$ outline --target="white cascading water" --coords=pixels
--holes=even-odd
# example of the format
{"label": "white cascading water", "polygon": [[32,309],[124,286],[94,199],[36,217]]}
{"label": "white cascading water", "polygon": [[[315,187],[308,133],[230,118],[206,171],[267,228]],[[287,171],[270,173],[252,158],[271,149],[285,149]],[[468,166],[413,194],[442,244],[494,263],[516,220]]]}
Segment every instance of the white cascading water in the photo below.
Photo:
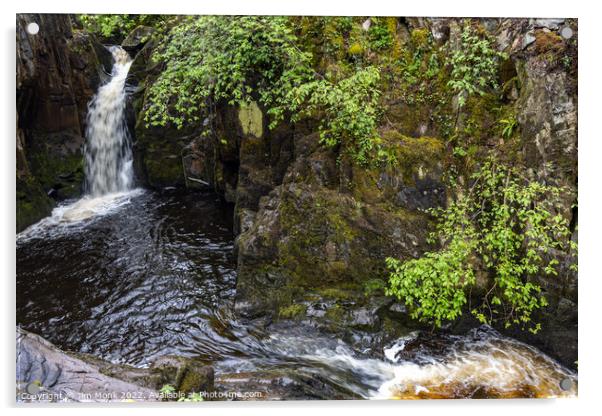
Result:
{"label": "white cascading water", "polygon": [[70,204],[60,205],[55,208],[50,216],[29,227],[17,236],[18,241],[41,237],[47,234],[65,231],[91,218],[111,212],[129,202],[131,198],[144,192],[140,189],[131,189],[133,184],[133,163],[130,138],[125,115],[127,94],[125,89],[127,75],[132,62],[127,52],[118,46],[110,46],[114,61],[110,81],[100,87],[88,106],[85,150],[85,195],[80,199]]}
{"label": "white cascading water", "polygon": [[125,86],[126,78],[132,61],[128,53],[118,46],[111,46],[111,51],[115,61],[110,81],[101,87],[89,105],[87,119],[85,154],[86,162],[86,192],[92,196],[99,196],[112,193],[125,191],[131,188],[133,180],[132,155],[128,130],[125,118],[126,97]]}
{"label": "white cascading water", "polygon": [[[275,332],[262,340],[260,357],[265,356],[269,357],[267,364],[260,358],[235,358],[214,364],[221,383],[231,377],[235,380],[242,374],[249,374],[259,369],[272,368],[277,361],[294,362],[301,368],[325,368],[329,370],[319,374],[325,379],[340,385],[362,397],[369,399],[441,399],[464,398],[511,398],[532,397],[536,398],[577,397],[578,375],[534,348],[514,339],[505,337],[489,327],[483,326],[460,336],[447,336],[444,340],[445,348],[439,351],[413,345],[413,353],[404,357],[403,353],[419,338],[419,331],[413,332],[399,339],[383,350],[384,358],[359,357],[350,346],[341,340],[331,337]],[[568,382],[568,387],[563,390],[562,381]]]}

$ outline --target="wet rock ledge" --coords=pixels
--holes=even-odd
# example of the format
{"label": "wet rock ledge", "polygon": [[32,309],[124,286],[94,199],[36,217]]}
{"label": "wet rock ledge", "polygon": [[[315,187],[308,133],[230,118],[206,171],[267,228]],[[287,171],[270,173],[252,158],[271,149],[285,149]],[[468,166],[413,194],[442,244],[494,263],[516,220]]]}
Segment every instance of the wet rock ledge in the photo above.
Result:
{"label": "wet rock ledge", "polygon": [[[17,394],[17,402],[120,402],[174,400],[194,392],[213,392],[214,375],[213,368],[187,358],[167,356],[159,358],[148,368],[139,368],[111,363],[86,354],[64,352],[43,338],[18,327],[16,338],[17,345],[16,368]],[[166,384],[174,386],[176,391],[170,395],[163,395],[158,391]]]}

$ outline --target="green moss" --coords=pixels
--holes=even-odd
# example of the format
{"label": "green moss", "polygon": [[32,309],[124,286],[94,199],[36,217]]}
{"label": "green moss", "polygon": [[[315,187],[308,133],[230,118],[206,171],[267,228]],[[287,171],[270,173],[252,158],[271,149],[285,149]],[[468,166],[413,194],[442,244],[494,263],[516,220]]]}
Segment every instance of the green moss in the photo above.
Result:
{"label": "green moss", "polygon": [[146,151],[144,157],[145,167],[150,186],[158,187],[184,185],[185,184],[181,157],[177,154],[173,153],[175,149],[168,144],[153,143]]}
{"label": "green moss", "polygon": [[26,176],[21,178],[17,177],[16,186],[16,228],[18,233],[30,225],[49,215],[53,206],[53,201],[48,197],[34,178],[30,176]]}
{"label": "green moss", "polygon": [[474,95],[468,98],[465,106],[462,111],[463,122],[459,124],[458,141],[464,144],[465,148],[469,145],[484,145],[491,136],[491,132],[498,129],[497,121],[501,106],[500,95],[494,92],[481,95]]}
{"label": "green moss", "polygon": [[328,320],[332,321],[335,325],[343,321],[345,316],[345,312],[343,307],[338,304],[336,304],[330,308],[326,311],[325,316]]}
{"label": "green moss", "polygon": [[263,135],[263,113],[255,101],[253,101],[248,104],[240,106],[238,116],[244,135],[250,135],[260,139]]}
{"label": "green moss", "polygon": [[196,371],[188,365],[184,365],[179,368],[176,377],[176,387],[179,392],[186,393],[199,392],[201,386],[208,384],[208,380],[206,375]]}
{"label": "green moss", "polygon": [[354,56],[358,56],[363,54],[364,53],[364,49],[362,45],[358,42],[355,42],[349,46],[348,51],[349,55]]}
{"label": "green moss", "polygon": [[401,57],[402,51],[402,45],[399,37],[397,33],[398,18],[394,17],[386,17],[385,20],[387,28],[392,40],[391,48],[392,52],[391,57],[393,60],[397,60]]}
{"label": "green moss", "polygon": [[378,184],[381,174],[381,169],[377,167],[374,167],[370,169],[356,169],[353,173],[353,196],[359,201],[372,204],[383,202],[385,196],[382,187],[378,186]]}
{"label": "green moss", "polygon": [[300,319],[305,316],[307,310],[307,306],[303,304],[293,304],[288,306],[280,308],[278,314],[279,318],[288,319]]}
{"label": "green moss", "polygon": [[347,290],[334,287],[326,288],[318,290],[317,293],[324,298],[329,299],[337,300],[341,300],[345,301],[354,299],[356,297],[357,293],[351,290]]}
{"label": "green moss", "polygon": [[430,37],[430,32],[425,28],[418,28],[420,29],[415,29],[411,31],[411,41],[414,47],[424,47],[428,45]]}
{"label": "green moss", "polygon": [[412,138],[403,135],[396,131],[389,130],[382,134],[386,144],[391,147],[397,161],[397,165],[393,169],[400,169],[405,180],[409,182],[413,182],[416,176],[420,177],[424,174],[425,170],[433,167],[442,162],[444,156],[445,146],[443,142],[437,138],[425,137]]}
{"label": "green moss", "polygon": [[288,193],[282,196],[280,208],[282,232],[289,237],[281,240],[278,246],[280,264],[293,272],[297,284],[306,287],[317,287],[345,280],[348,276],[349,263],[342,260],[342,250],[347,250],[357,236],[357,230],[351,223],[356,213],[348,198],[334,191],[322,191],[317,193],[303,193],[298,196]]}
{"label": "green moss", "polygon": [[79,151],[73,152],[66,152],[62,150],[62,142],[71,138],[58,135],[50,135],[46,136],[36,136],[35,141],[38,145],[32,146],[29,150],[29,162],[32,175],[37,181],[44,191],[47,192],[52,189],[59,191],[57,196],[61,199],[73,198],[81,195],[82,187],[84,179],[84,165],[83,156]]}

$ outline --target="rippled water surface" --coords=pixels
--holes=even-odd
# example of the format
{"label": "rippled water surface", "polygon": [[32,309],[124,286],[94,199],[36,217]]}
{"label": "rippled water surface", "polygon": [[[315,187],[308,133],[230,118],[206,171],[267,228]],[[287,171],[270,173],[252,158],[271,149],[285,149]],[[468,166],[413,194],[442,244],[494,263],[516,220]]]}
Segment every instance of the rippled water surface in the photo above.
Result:
{"label": "rippled water surface", "polygon": [[[212,195],[199,196],[170,193],[160,195],[147,191],[135,191],[105,203],[81,204],[60,209],[46,223],[21,237],[17,249],[17,321],[24,327],[67,349],[91,353],[110,360],[140,365],[157,355],[172,353],[194,353],[195,340],[207,336],[209,322],[215,311],[232,297],[235,284],[235,263],[232,257],[231,210]],[[65,212],[71,214],[64,220]]]}
{"label": "rippled water surface", "polygon": [[[213,194],[166,192],[136,190],[97,197],[86,197],[55,209],[52,215],[17,236],[17,323],[26,329],[43,336],[63,349],[89,353],[114,362],[145,366],[158,356],[172,354],[196,357],[215,366],[217,386],[225,389],[252,390],[262,389],[268,398],[397,398],[534,397],[575,396],[577,376],[532,347],[504,337],[487,328],[475,330],[463,336],[428,336],[412,333],[375,354],[356,351],[341,340],[301,324],[278,323],[265,328],[234,319],[232,309],[235,292],[235,260],[233,256],[232,209]],[[559,381],[569,378],[572,383],[570,391],[560,390]]]}

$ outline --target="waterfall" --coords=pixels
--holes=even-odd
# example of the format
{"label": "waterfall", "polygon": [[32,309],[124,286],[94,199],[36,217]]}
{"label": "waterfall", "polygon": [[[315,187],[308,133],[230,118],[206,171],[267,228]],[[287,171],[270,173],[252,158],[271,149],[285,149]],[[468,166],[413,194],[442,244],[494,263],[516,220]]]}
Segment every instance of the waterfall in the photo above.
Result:
{"label": "waterfall", "polygon": [[90,219],[112,212],[129,203],[132,198],[142,193],[142,189],[132,189],[133,181],[133,168],[131,143],[125,115],[126,100],[127,96],[125,89],[126,78],[132,61],[127,52],[117,45],[109,48],[115,60],[110,80],[100,87],[88,106],[85,148],[85,195],[79,200],[57,206],[49,216],[32,225],[17,235],[17,241],[26,241],[30,239],[68,231]]}
{"label": "waterfall", "polygon": [[130,139],[125,116],[126,98],[125,85],[127,74],[132,62],[127,52],[117,45],[110,48],[114,59],[114,63],[110,81],[100,87],[88,107],[85,150],[86,170],[86,192],[92,196],[99,196],[112,193],[125,191],[131,188],[133,180],[132,155]]}

